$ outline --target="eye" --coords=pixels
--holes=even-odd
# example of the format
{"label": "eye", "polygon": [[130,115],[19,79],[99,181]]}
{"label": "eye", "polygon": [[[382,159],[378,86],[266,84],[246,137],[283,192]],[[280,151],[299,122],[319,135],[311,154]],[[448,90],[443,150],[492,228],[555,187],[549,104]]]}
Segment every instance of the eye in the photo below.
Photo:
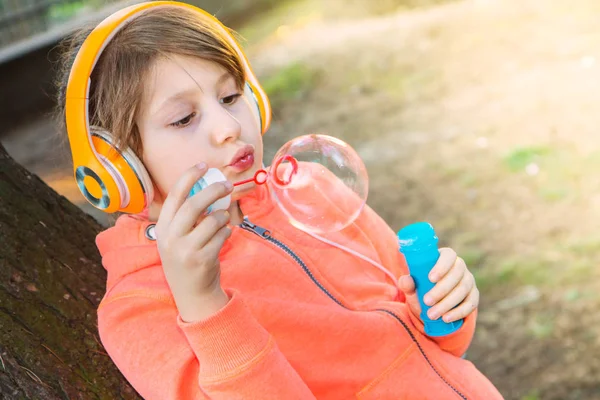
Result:
{"label": "eye", "polygon": [[195,111],[182,119],[176,122],[170,124],[171,126],[178,127],[183,127],[187,126],[196,115]]}
{"label": "eye", "polygon": [[222,104],[231,105],[235,103],[241,95],[241,93],[235,93],[237,94],[230,95],[223,98],[220,101]]}

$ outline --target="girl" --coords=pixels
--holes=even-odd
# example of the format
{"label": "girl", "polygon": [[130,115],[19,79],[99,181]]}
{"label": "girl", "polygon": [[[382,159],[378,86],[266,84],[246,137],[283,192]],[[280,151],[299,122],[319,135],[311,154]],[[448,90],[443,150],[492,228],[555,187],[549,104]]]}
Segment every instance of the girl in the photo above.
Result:
{"label": "girl", "polygon": [[[127,379],[144,398],[160,400],[229,399],[501,399],[499,392],[470,362],[462,359],[474,333],[479,296],[472,274],[451,249],[444,249],[429,278],[437,284],[426,296],[430,317],[451,321],[465,318],[462,329],[443,337],[425,336],[411,279],[391,228],[367,206],[353,224],[327,238],[341,244],[348,244],[385,266],[400,282],[393,281],[366,262],[294,228],[274,202],[266,185],[248,184],[234,188],[231,183],[252,177],[262,163],[262,136],[270,121],[269,103],[231,34],[216,19],[189,5],[173,2],[150,2],[126,8],[106,19],[91,34],[83,33],[72,41],[62,95],[77,181],[86,199],[107,212],[125,211],[113,227],[99,234],[96,241],[108,274],[106,293],[97,311],[100,336],[106,350]],[[229,181],[214,184],[189,198],[190,189],[210,167],[220,169]],[[226,195],[233,196],[229,210],[206,213],[207,207]],[[331,202],[344,195],[335,182],[328,182]]]}

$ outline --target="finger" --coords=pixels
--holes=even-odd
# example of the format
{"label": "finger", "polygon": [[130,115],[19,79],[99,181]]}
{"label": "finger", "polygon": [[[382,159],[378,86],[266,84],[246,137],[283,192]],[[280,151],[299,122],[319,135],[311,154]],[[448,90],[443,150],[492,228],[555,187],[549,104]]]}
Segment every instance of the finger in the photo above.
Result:
{"label": "finger", "polygon": [[438,282],[442,278],[447,274],[454,265],[457,259],[457,255],[455,251],[449,248],[442,248],[438,251],[440,252],[440,256],[434,267],[431,270],[428,276],[430,281],[434,283]]}
{"label": "finger", "polygon": [[207,256],[211,257],[218,257],[224,243],[231,235],[232,231],[228,225],[225,225],[219,229],[205,245],[203,250]]}
{"label": "finger", "polygon": [[464,277],[466,269],[466,265],[462,259],[458,258],[454,265],[446,275],[424,296],[424,303],[429,306],[433,306],[440,300],[448,295],[459,283]]}
{"label": "finger", "polygon": [[197,182],[206,172],[208,168],[205,163],[201,163],[186,170],[170,190],[163,204],[157,223],[156,230],[162,230],[164,226],[169,226],[179,209],[186,200],[189,193],[195,182]]}
{"label": "finger", "polygon": [[194,248],[199,249],[203,248],[213,237],[220,230],[230,222],[230,213],[225,210],[219,210],[205,217],[193,230],[188,236],[189,241],[188,245]]}
{"label": "finger", "polygon": [[443,315],[443,320],[446,322],[451,322],[459,320],[464,318],[471,314],[474,310],[478,307],[480,294],[478,289],[474,286],[473,288],[467,297],[459,306]]}
{"label": "finger", "polygon": [[419,300],[417,296],[415,295],[407,295],[406,298],[406,302],[412,311],[414,315],[420,318],[421,310],[421,308]]}
{"label": "finger", "polygon": [[194,226],[206,211],[209,206],[219,199],[231,193],[233,187],[230,182],[218,182],[210,185],[200,192],[189,198],[183,203],[173,219],[171,223],[172,234],[180,237],[189,233],[194,227]]}
{"label": "finger", "polygon": [[457,286],[446,296],[438,303],[428,311],[428,316],[432,319],[436,319],[463,302],[469,294],[474,286],[474,281],[471,274],[466,274]]}
{"label": "finger", "polygon": [[399,285],[401,290],[407,295],[411,295],[415,293],[415,284],[413,278],[409,275],[403,275],[399,280]]}

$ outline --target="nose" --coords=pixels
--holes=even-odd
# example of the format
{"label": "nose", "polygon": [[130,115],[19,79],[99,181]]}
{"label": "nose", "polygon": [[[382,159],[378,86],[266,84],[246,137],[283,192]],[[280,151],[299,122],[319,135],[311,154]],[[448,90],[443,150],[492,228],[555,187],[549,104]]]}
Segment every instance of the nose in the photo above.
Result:
{"label": "nose", "polygon": [[231,141],[236,141],[239,137],[241,133],[241,123],[229,111],[219,104],[214,107],[211,117],[210,126],[211,140],[217,145]]}

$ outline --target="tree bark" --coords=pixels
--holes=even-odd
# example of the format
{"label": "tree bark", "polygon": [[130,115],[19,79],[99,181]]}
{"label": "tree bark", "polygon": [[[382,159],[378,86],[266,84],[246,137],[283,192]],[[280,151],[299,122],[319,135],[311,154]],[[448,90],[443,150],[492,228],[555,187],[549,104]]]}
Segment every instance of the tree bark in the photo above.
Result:
{"label": "tree bark", "polygon": [[105,291],[106,275],[95,244],[95,236],[102,229],[98,223],[15,162],[0,144],[0,399],[112,399],[136,399],[140,398],[123,377],[107,355],[98,338],[96,309]]}

